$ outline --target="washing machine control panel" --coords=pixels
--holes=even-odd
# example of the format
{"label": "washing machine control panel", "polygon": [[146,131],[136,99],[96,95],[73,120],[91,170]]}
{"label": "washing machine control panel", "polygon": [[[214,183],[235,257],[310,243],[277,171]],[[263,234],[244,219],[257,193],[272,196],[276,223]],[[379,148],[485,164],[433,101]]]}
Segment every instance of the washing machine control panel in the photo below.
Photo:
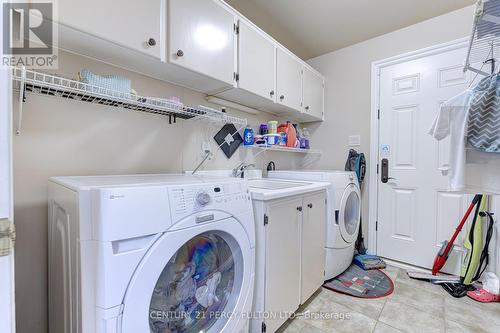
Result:
{"label": "washing machine control panel", "polygon": [[209,209],[220,210],[230,213],[236,213],[252,209],[251,198],[247,188],[245,184],[241,182],[229,183],[212,184],[173,186],[169,188],[169,197],[172,219],[176,220],[196,212]]}

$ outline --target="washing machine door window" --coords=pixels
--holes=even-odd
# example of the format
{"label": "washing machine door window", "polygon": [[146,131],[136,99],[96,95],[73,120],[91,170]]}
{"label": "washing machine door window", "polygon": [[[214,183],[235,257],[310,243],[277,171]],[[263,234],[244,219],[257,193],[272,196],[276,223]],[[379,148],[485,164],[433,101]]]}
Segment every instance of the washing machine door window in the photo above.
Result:
{"label": "washing machine door window", "polygon": [[359,228],[360,218],[360,211],[361,207],[360,194],[358,187],[353,184],[348,185],[343,194],[341,201],[339,221],[340,231],[341,229],[341,235],[345,242],[350,243],[354,242],[357,237],[357,232]]}
{"label": "washing machine door window", "polygon": [[242,300],[246,297],[239,297],[242,291],[249,290],[250,285],[246,263],[250,259],[249,254],[251,249],[242,226],[232,218],[198,227],[166,233],[156,241],[140,264],[125,297],[122,325],[122,332],[148,332],[155,333],[172,332],[200,333],[230,332],[234,329],[229,321],[231,316],[241,313]]}

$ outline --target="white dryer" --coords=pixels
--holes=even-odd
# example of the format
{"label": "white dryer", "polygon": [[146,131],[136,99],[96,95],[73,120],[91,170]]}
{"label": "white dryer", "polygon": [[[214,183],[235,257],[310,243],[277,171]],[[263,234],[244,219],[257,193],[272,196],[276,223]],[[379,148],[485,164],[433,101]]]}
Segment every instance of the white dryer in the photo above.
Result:
{"label": "white dryer", "polygon": [[49,322],[51,333],[81,332],[86,333],[128,333],[193,332],[220,333],[248,332],[248,313],[252,311],[255,253],[255,232],[251,198],[245,183],[237,179],[214,179],[181,175],[133,175],[128,176],[64,177],[51,179],[49,186]]}
{"label": "white dryer", "polygon": [[272,178],[326,182],[331,184],[327,191],[327,208],[325,260],[325,280],[330,280],[345,271],[352,263],[356,240],[358,235],[360,221],[361,207],[361,200],[360,189],[355,172],[328,170],[317,170],[295,171],[270,171],[267,177]]}

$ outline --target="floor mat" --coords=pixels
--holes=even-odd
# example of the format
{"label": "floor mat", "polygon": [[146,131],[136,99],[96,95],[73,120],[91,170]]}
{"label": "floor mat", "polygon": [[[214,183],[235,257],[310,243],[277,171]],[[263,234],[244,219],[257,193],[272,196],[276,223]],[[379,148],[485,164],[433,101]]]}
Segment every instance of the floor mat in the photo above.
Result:
{"label": "floor mat", "polygon": [[324,283],[323,287],[330,290],[360,298],[378,298],[390,295],[394,289],[394,285],[391,279],[382,271],[377,269],[365,271],[356,265],[352,264],[345,272],[333,279]]}

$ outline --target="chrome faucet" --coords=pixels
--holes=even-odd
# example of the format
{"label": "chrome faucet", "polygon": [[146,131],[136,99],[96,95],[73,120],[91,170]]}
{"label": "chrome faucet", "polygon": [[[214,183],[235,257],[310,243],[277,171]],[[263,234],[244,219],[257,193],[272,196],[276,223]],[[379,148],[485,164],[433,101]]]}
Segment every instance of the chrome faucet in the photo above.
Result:
{"label": "chrome faucet", "polygon": [[239,177],[244,178],[244,174],[245,170],[251,167],[255,167],[255,164],[246,164],[243,162],[237,166],[232,172],[233,177]]}

